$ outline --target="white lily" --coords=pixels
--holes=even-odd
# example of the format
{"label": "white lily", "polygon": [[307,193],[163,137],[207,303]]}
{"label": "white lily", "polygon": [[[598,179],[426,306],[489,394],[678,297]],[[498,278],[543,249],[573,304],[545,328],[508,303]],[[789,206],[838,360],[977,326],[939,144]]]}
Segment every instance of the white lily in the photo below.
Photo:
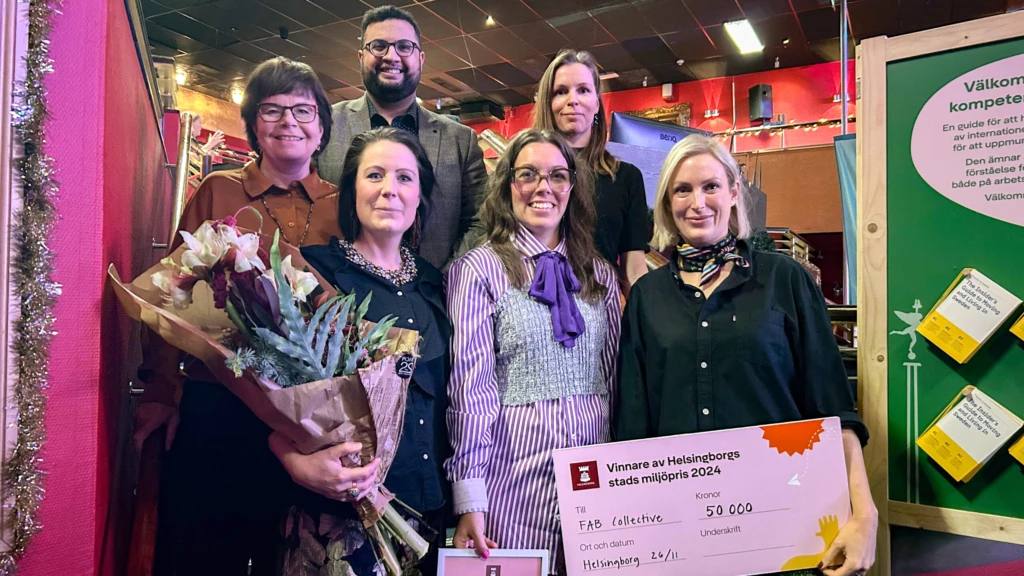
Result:
{"label": "white lily", "polygon": [[211,267],[217,263],[229,248],[227,241],[220,232],[216,230],[208,223],[204,223],[193,234],[183,231],[179,232],[188,248],[181,256],[182,265],[189,268]]}
{"label": "white lily", "polygon": [[[294,300],[304,300],[319,285],[315,276],[311,273],[297,270],[291,263],[291,255],[287,255],[281,262],[281,270],[282,274],[288,282],[291,288]],[[272,270],[266,270],[263,275],[271,280],[276,289],[277,287],[276,280]]]}
{"label": "white lily", "polygon": [[187,276],[174,269],[165,269],[153,274],[151,278],[154,286],[165,294],[168,295],[175,309],[182,310],[188,307],[192,302],[192,289],[183,289],[183,285],[187,285],[191,288],[195,281],[194,277]]}
{"label": "white lily", "polygon": [[260,244],[258,236],[250,233],[235,237],[231,244],[235,251],[234,272],[245,272],[252,269],[265,270],[265,264],[259,256],[258,252]]}

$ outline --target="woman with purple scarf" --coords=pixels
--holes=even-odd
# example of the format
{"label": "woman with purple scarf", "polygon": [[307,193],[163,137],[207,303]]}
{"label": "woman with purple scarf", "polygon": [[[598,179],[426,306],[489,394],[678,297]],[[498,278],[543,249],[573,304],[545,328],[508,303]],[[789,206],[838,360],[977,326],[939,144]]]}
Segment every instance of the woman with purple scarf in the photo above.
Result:
{"label": "woman with purple scarf", "polygon": [[610,437],[610,399],[614,394],[621,311],[616,273],[598,254],[594,245],[593,177],[587,166],[577,164],[571,146],[556,132],[530,129],[513,138],[490,178],[480,218],[487,232],[484,243],[453,263],[449,271],[447,299],[453,327],[453,368],[448,388],[450,400],[447,421],[453,454],[444,467],[453,485],[454,509],[461,516],[455,536],[455,547],[472,547],[485,558],[490,547],[549,549],[552,569],[562,563],[554,469],[551,457],[552,450],[606,442]]}

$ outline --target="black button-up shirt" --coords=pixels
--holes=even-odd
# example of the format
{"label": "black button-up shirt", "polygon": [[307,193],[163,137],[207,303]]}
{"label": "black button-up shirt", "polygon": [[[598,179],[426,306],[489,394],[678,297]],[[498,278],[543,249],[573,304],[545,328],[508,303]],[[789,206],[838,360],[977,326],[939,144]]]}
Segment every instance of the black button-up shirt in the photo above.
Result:
{"label": "black button-up shirt", "polygon": [[784,255],[750,251],[745,242],[738,243],[740,253],[750,261],[750,268],[733,267],[729,275],[708,298],[696,287],[682,283],[676,257],[670,258],[670,264],[644,276],[633,286],[624,312],[620,350],[620,378],[614,426],[616,439],[621,440],[751,426],[833,416],[840,417],[843,428],[853,429],[865,444],[869,433],[855,410],[855,402],[831,328],[823,295],[808,273],[796,261]]}
{"label": "black button-up shirt", "polygon": [[408,392],[403,432],[396,455],[385,480],[385,486],[405,503],[421,513],[441,509],[450,491],[442,468],[443,462],[449,455],[445,416],[447,408],[447,378],[449,371],[449,354],[448,345],[451,329],[443,303],[443,287],[440,271],[416,255],[418,274],[413,282],[397,286],[351,262],[334,237],[328,245],[302,247],[302,256],[325,278],[344,293],[355,292],[357,302],[361,302],[372,291],[372,297],[366,316],[367,320],[375,322],[388,315],[397,316],[396,326],[419,331],[421,339],[419,352],[421,356],[417,361]]}
{"label": "black button-up shirt", "polygon": [[377,110],[372,102],[367,97],[367,106],[370,119],[371,129],[386,127],[392,127],[406,131],[418,137],[418,125],[416,111],[417,103],[414,102],[404,114],[395,117],[390,124]]}

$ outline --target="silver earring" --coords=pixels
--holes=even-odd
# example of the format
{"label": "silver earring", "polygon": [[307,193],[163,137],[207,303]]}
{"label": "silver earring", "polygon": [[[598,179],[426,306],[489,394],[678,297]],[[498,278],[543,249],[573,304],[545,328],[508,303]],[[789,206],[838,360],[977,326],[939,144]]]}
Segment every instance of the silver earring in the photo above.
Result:
{"label": "silver earring", "polygon": [[598,116],[596,115],[595,115],[593,124],[596,126],[599,122]]}

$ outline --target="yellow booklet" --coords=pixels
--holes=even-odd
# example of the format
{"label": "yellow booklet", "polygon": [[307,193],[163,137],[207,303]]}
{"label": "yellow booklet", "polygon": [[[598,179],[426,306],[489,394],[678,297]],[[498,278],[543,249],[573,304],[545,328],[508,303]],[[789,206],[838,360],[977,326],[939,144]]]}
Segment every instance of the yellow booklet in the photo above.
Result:
{"label": "yellow booklet", "polygon": [[1022,315],[1011,328],[1010,331],[1015,335],[1022,340],[1024,340],[1024,315]]}
{"label": "yellow booklet", "polygon": [[1012,456],[1023,464],[1024,464],[1024,437],[1023,437],[1015,443],[1010,449],[1009,451]]}
{"label": "yellow booklet", "polygon": [[917,331],[959,363],[966,363],[975,353],[1017,308],[1021,304],[1021,300],[976,270],[967,267],[959,275],[919,325]]}
{"label": "yellow booklet", "polygon": [[1024,422],[996,401],[973,386],[966,386],[917,440],[917,445],[958,482],[968,482],[998,450],[1024,426]]}

